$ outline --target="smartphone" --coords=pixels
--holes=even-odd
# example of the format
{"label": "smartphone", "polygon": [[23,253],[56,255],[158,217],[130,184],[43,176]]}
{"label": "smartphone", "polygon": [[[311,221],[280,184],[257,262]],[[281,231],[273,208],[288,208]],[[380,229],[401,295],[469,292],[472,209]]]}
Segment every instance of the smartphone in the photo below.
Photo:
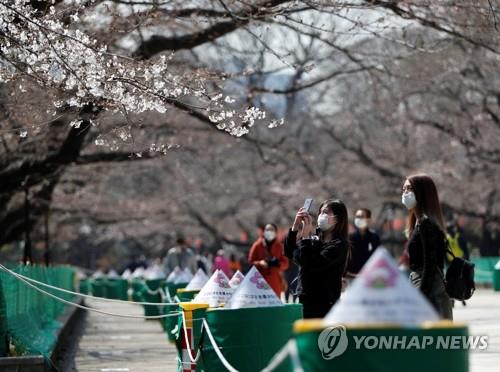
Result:
{"label": "smartphone", "polygon": [[306,198],[304,203],[303,207],[309,214],[310,212],[310,210],[313,203],[313,199],[311,198]]}

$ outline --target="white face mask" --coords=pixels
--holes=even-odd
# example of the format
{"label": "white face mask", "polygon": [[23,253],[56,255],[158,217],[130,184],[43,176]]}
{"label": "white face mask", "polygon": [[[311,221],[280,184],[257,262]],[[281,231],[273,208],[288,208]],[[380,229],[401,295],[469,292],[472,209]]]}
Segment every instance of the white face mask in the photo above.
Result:
{"label": "white face mask", "polygon": [[417,203],[415,195],[413,192],[407,192],[402,195],[402,204],[409,210],[413,209],[416,205]]}
{"label": "white face mask", "polygon": [[355,218],[354,221],[354,225],[359,229],[364,229],[368,226],[368,222],[366,218]]}
{"label": "white face mask", "polygon": [[330,229],[333,225],[334,224],[329,223],[329,218],[330,216],[324,213],[321,213],[318,217],[317,224],[320,230],[325,231]]}
{"label": "white face mask", "polygon": [[265,230],[263,235],[264,235],[265,240],[270,241],[274,240],[276,237],[276,232],[269,230]]}

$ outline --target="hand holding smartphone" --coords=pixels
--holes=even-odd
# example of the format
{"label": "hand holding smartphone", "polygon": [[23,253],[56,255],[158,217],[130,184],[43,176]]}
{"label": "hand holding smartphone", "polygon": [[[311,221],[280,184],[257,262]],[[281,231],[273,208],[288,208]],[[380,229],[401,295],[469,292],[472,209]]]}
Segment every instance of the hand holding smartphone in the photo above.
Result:
{"label": "hand holding smartphone", "polygon": [[305,226],[309,224],[310,215],[309,214],[311,207],[313,203],[313,199],[311,198],[306,198],[303,206],[296,214],[294,222],[292,226],[292,231],[298,231],[300,235],[302,233]]}
{"label": "hand holding smartphone", "polygon": [[312,224],[312,218],[310,215],[311,208],[313,203],[313,199],[311,198],[306,198],[304,204],[303,208],[305,213],[307,213],[302,223],[302,237],[308,238],[311,234],[313,229]]}
{"label": "hand holding smartphone", "polygon": [[313,203],[313,199],[311,198],[306,198],[303,206],[304,210],[308,213],[310,213],[310,210]]}

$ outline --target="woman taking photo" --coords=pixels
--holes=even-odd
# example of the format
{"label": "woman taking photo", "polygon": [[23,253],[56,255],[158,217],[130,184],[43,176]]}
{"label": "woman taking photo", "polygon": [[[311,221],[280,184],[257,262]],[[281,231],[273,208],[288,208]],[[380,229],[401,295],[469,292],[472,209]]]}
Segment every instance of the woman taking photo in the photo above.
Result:
{"label": "woman taking photo", "polygon": [[299,268],[297,291],[299,301],[303,306],[304,318],[323,318],[339,298],[341,293],[342,279],[345,270],[349,252],[348,233],[348,212],[342,201],[329,199],[320,204],[316,230],[313,224],[313,220],[307,211],[302,208],[297,212],[294,222],[285,240],[285,255],[295,261]]}
{"label": "woman taking photo", "polygon": [[445,227],[436,186],[431,178],[424,174],[409,176],[403,186],[402,202],[409,211],[407,226],[407,230],[409,238],[408,245],[410,276],[411,281],[424,295],[431,303],[442,318],[452,319],[452,303],[445,290],[443,270],[445,260],[446,242]]}
{"label": "woman taking photo", "polygon": [[264,231],[263,236],[256,241],[252,246],[249,252],[248,261],[255,266],[274,291],[279,298],[283,288],[283,281],[281,273],[288,268],[288,259],[283,253],[283,245],[277,238],[277,226],[274,224],[266,224]]}

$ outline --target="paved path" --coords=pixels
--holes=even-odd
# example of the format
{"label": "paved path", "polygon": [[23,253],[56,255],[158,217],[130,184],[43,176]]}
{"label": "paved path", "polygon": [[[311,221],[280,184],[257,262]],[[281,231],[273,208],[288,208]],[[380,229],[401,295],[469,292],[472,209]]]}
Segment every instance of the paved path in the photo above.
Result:
{"label": "paved path", "polygon": [[455,302],[454,313],[454,320],[466,322],[469,326],[469,335],[488,335],[488,348],[482,351],[480,350],[471,351],[469,355],[470,372],[496,372],[500,371],[500,292],[495,292],[491,289],[478,289],[471,298],[465,307],[460,303]]}
{"label": "paved path", "polygon": [[[85,372],[162,372],[177,371],[176,354],[175,346],[169,343],[159,321],[153,320],[132,319],[106,316],[93,312],[89,312],[86,321],[85,331],[79,343],[74,362],[74,371]],[[86,305],[110,312],[134,315],[143,315],[143,310],[141,306],[132,304],[120,304],[96,301],[86,300]]]}

